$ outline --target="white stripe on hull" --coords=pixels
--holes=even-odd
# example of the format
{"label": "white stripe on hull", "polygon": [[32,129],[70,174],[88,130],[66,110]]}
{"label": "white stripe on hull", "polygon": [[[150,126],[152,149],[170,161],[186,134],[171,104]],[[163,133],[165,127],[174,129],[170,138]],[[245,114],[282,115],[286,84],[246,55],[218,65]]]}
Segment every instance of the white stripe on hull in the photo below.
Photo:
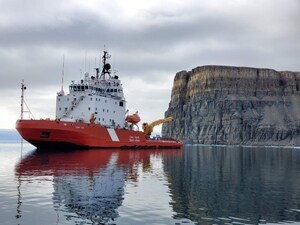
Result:
{"label": "white stripe on hull", "polygon": [[110,137],[112,140],[113,141],[119,141],[119,139],[115,131],[115,129],[109,128],[107,128],[108,134],[109,132]]}

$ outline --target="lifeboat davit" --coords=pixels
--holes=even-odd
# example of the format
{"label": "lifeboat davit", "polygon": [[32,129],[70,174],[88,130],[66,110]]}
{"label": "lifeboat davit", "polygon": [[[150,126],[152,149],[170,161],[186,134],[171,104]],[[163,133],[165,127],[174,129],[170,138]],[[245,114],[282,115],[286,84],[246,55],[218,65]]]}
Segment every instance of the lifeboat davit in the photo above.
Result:
{"label": "lifeboat davit", "polygon": [[137,124],[141,120],[138,114],[137,113],[133,113],[135,114],[129,115],[126,117],[126,121],[130,123]]}

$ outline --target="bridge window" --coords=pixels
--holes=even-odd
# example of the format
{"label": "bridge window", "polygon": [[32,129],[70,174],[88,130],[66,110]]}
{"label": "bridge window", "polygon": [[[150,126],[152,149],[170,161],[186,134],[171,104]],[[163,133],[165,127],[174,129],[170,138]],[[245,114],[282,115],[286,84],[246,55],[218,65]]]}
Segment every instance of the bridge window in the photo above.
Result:
{"label": "bridge window", "polygon": [[119,106],[123,107],[123,102],[119,102]]}
{"label": "bridge window", "polygon": [[72,86],[69,86],[69,90],[70,92],[74,89],[73,88]]}

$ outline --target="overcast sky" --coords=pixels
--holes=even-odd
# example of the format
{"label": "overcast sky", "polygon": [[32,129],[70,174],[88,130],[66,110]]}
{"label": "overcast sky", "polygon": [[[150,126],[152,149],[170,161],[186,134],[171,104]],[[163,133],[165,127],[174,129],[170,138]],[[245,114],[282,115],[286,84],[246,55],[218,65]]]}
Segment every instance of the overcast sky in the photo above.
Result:
{"label": "overcast sky", "polygon": [[0,0],[0,128],[14,128],[16,119],[20,117],[20,83],[23,78],[27,86],[25,99],[35,118],[55,118],[55,93],[61,89],[62,58],[65,57],[65,91],[71,80],[80,80],[83,72],[88,71],[93,74],[105,45],[112,56],[110,62],[123,84],[128,108],[139,111],[143,122],[149,122],[163,117],[170,101],[173,79],[176,73],[182,70],[187,70],[204,65],[223,65],[271,68],[277,70],[300,71],[300,0],[160,0],[113,0],[107,1],[94,0]]}

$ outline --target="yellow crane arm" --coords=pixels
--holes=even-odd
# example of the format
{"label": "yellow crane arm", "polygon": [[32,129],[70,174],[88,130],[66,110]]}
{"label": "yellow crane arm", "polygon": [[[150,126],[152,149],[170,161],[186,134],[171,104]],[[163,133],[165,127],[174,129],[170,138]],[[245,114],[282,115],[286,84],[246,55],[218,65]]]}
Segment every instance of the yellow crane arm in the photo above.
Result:
{"label": "yellow crane arm", "polygon": [[149,124],[148,123],[144,123],[143,126],[144,133],[147,137],[151,137],[150,136],[153,130],[153,127],[161,124],[167,122],[173,121],[175,119],[172,117],[168,117],[164,119],[157,120]]}
{"label": "yellow crane arm", "polygon": [[167,122],[173,121],[175,119],[172,117],[168,117],[164,119],[157,120],[149,124],[149,126],[153,127],[161,124]]}

